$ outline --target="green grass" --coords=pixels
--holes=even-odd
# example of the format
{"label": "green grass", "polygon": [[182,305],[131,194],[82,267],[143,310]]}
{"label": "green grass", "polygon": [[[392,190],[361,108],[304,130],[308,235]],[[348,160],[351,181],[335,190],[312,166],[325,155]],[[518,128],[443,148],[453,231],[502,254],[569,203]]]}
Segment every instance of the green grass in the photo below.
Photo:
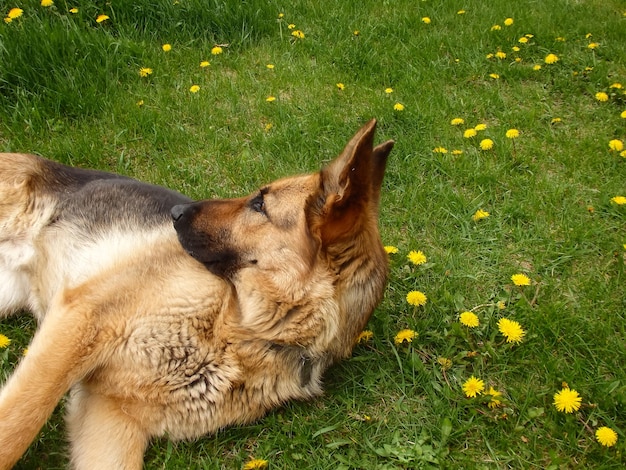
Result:
{"label": "green grass", "polygon": [[[620,0],[420,1],[243,1],[158,0],[94,2],[56,0],[53,8],[42,8],[37,1],[0,1],[2,16],[15,6],[24,9],[23,16],[0,26],[0,150],[34,152],[65,163],[111,170],[180,190],[195,198],[242,195],[275,178],[314,169],[335,156],[360,125],[373,116],[379,119],[378,139],[396,139],[383,190],[381,228],[385,244],[397,246],[386,296],[369,324],[374,339],[356,348],[352,358],[327,372],[327,394],[313,403],[291,403],[253,425],[228,429],[188,444],[156,440],[146,455],[146,468],[239,469],[252,457],[267,459],[274,469],[533,468],[623,468],[626,433],[625,313],[626,209],[610,200],[626,193],[626,158],[608,150],[612,138],[626,142],[626,94],[613,83],[626,84],[626,9]],[[66,464],[62,410],[58,410],[21,462],[20,468],[63,468]],[[36,326],[27,316],[2,320],[0,331],[13,341],[0,355],[0,367],[6,376],[13,369]],[[465,398],[461,386],[472,374],[503,393],[502,406],[490,409],[487,397]],[[574,414],[559,413],[551,402],[564,381],[581,394],[583,406]],[[519,322],[527,333],[520,345],[506,344],[496,325],[502,316]],[[599,426],[612,427],[620,435],[615,447],[602,448],[593,436]],[[475,309],[481,326],[471,330],[459,324],[459,312]],[[410,290],[421,290],[429,299],[424,307],[409,306],[404,298]],[[419,332],[411,344],[394,344],[395,334],[405,327]],[[414,267],[405,258],[410,250],[423,250],[429,262]],[[531,277],[531,287],[513,287],[510,277],[517,272]],[[482,122],[488,127],[472,139],[463,139],[463,131]],[[477,144],[486,137],[494,140],[494,149],[482,152]],[[290,22],[306,34],[302,40],[291,37]],[[477,223],[471,218],[479,208],[491,214]],[[511,127],[522,133],[514,142],[504,136]],[[549,52],[560,57],[556,65],[543,63]],[[210,54],[215,44],[228,45],[220,56]],[[607,103],[594,99],[600,90],[609,94]],[[154,69],[149,77],[139,77],[141,66]],[[507,54],[506,59],[485,58],[499,50]],[[94,19],[102,12],[111,18],[99,25]],[[443,371],[439,359],[451,359],[451,367]],[[464,126],[449,125],[454,117],[464,118]],[[526,34],[533,35],[525,45],[517,41]],[[445,147],[449,153],[433,153],[435,147]]]}

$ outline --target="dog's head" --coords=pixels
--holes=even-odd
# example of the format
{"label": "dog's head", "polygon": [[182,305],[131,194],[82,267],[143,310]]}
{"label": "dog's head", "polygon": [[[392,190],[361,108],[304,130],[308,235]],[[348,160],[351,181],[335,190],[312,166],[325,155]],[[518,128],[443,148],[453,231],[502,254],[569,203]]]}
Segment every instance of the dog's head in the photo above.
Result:
{"label": "dog's head", "polygon": [[361,331],[382,295],[387,275],[387,260],[378,231],[378,210],[381,188],[387,157],[393,146],[393,140],[377,146],[373,145],[376,122],[372,120],[357,132],[340,155],[318,173],[280,179],[243,198],[207,200],[176,206],[171,210],[180,243],[189,254],[202,263],[213,273],[231,282],[241,297],[252,298],[251,302],[266,305],[265,295],[275,303],[290,305],[289,312],[274,315],[284,327],[288,314],[296,318],[294,307],[312,300],[321,303],[330,298],[337,307],[338,316],[332,329],[347,337],[340,339],[351,347],[355,336]]}

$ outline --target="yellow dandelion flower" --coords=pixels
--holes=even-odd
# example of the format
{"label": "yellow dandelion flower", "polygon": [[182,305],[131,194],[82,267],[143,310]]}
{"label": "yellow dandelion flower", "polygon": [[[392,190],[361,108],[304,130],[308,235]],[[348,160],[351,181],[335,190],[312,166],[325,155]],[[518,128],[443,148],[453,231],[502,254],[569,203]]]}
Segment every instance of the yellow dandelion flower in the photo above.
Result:
{"label": "yellow dandelion flower", "polygon": [[496,303],[497,308],[500,310],[504,310],[506,307],[506,302],[501,300]]}
{"label": "yellow dandelion flower", "polygon": [[541,70],[542,66],[538,64],[537,64],[533,66],[533,70],[536,71],[537,71]]}
{"label": "yellow dandelion flower", "polygon": [[411,343],[418,335],[414,330],[408,329],[404,329],[399,332],[398,332],[394,338],[395,345],[396,344],[401,344],[405,342],[407,343]]}
{"label": "yellow dandelion flower", "polygon": [[141,107],[144,105],[144,100],[139,100],[136,102],[136,106]]}
{"label": "yellow dandelion flower", "polygon": [[533,38],[535,36],[532,34],[525,34],[525,38],[526,37],[529,39]]}
{"label": "yellow dandelion flower", "polygon": [[500,75],[495,73],[491,73],[490,75],[489,73],[489,77],[493,79],[499,79],[500,77]]}
{"label": "yellow dandelion flower", "polygon": [[504,25],[507,26],[511,26],[514,22],[513,18],[506,18],[504,21]]}
{"label": "yellow dandelion flower", "polygon": [[28,353],[28,346],[26,349],[25,347],[22,351],[22,356],[26,356]]}
{"label": "yellow dandelion flower", "polygon": [[492,387],[490,387],[490,389],[486,392],[485,393],[490,396],[490,400],[488,404],[488,407],[492,409],[496,408],[501,405],[501,400],[499,399],[502,395],[503,394]]}
{"label": "yellow dandelion flower", "polygon": [[502,29],[500,25],[496,24],[494,25],[489,29],[492,31],[498,31]]}
{"label": "yellow dandelion flower", "polygon": [[384,249],[385,250],[387,254],[397,254],[399,250],[398,249],[397,247],[393,246],[385,246]]}
{"label": "yellow dandelion flower", "polygon": [[142,77],[146,77],[152,74],[154,69],[146,67],[142,67],[139,71],[139,75]]}
{"label": "yellow dandelion flower", "polygon": [[431,23],[431,19],[428,17],[425,17],[421,18],[421,21],[426,24],[430,24]]}
{"label": "yellow dandelion flower", "polygon": [[528,43],[529,39],[528,38],[524,36],[525,37],[522,37],[518,39],[518,43],[523,44],[524,44]]}
{"label": "yellow dandelion flower", "polygon": [[291,24],[287,24],[289,25],[287,26],[289,30],[295,29],[296,25],[292,23]]}
{"label": "yellow dandelion flower", "polygon": [[473,128],[477,131],[483,131],[487,129],[487,125],[483,123],[479,123],[481,124],[478,124]]}
{"label": "yellow dandelion flower", "polygon": [[504,52],[502,51],[498,51],[495,53],[495,57],[499,59],[505,59],[507,56],[508,55]]}
{"label": "yellow dandelion flower", "polygon": [[50,7],[54,5],[54,4],[53,0],[41,0],[41,1],[40,5],[43,7]]}
{"label": "yellow dandelion flower", "polygon": [[200,86],[196,85],[192,85],[189,90],[192,93],[198,93],[200,89]]}
{"label": "yellow dandelion flower", "polygon": [[162,50],[165,52],[167,52],[171,51],[172,47],[171,44],[163,44],[162,46]]}
{"label": "yellow dandelion flower", "polygon": [[462,15],[466,13],[466,10],[458,10],[457,13],[458,15]]}
{"label": "yellow dandelion flower", "polygon": [[560,42],[564,42],[567,40],[563,37],[560,36],[555,38],[555,41]]}
{"label": "yellow dandelion flower", "polygon": [[453,118],[450,122],[451,125],[456,126],[464,124],[465,122],[463,118]]}
{"label": "yellow dandelion flower", "polygon": [[268,69],[273,70],[275,67],[275,65],[270,63],[271,64],[267,64],[266,67]]}
{"label": "yellow dandelion flower", "polygon": [[624,146],[622,141],[618,139],[614,139],[610,141],[609,142],[609,146],[610,150],[619,152],[623,150]]}
{"label": "yellow dandelion flower", "polygon": [[472,216],[472,220],[476,222],[486,218],[490,216],[490,213],[481,209],[478,209]]}
{"label": "yellow dandelion flower", "polygon": [[467,327],[472,328],[479,326],[479,320],[478,316],[474,313],[469,311],[464,311],[459,315],[459,319],[460,323]]}
{"label": "yellow dandelion flower", "polygon": [[603,102],[609,101],[608,100],[609,98],[607,93],[603,92],[597,92],[595,95],[595,97],[598,101]]}
{"label": "yellow dandelion flower", "polygon": [[463,154],[463,150],[457,149],[453,149],[451,153],[456,156],[459,155]]}
{"label": "yellow dandelion flower", "polygon": [[626,110],[625,110],[621,112],[620,115],[621,118],[626,119]]}
{"label": "yellow dandelion flower", "polygon": [[506,339],[506,343],[520,343],[523,339],[526,333],[518,322],[505,318],[501,318],[498,322],[498,328],[500,332]]}
{"label": "yellow dandelion flower", "polygon": [[505,136],[510,139],[514,139],[520,136],[519,130],[513,128],[508,130],[507,129]]}
{"label": "yellow dandelion flower", "polygon": [[205,68],[209,66],[210,66],[210,62],[205,60],[203,61],[201,61],[199,65],[201,68]]}
{"label": "yellow dandelion flower", "polygon": [[343,90],[345,89],[345,85],[344,84],[340,82],[341,83],[337,83],[336,86],[339,90]]}
{"label": "yellow dandelion flower", "polygon": [[359,30],[354,30],[353,33],[354,36],[359,36],[360,32]]}
{"label": "yellow dandelion flower", "polygon": [[407,256],[407,258],[411,263],[415,265],[419,265],[423,264],[427,262],[427,258],[425,254],[420,250],[420,251],[411,250]]}
{"label": "yellow dandelion flower", "polygon": [[462,386],[463,391],[468,398],[473,398],[482,393],[484,389],[484,381],[477,378],[472,375]]}
{"label": "yellow dandelion flower", "polygon": [[399,112],[404,110],[405,108],[406,107],[402,104],[398,102],[399,103],[395,103],[393,108],[395,111],[399,111]]}
{"label": "yellow dandelion flower", "polygon": [[479,144],[480,148],[485,151],[490,150],[493,148],[494,144],[493,140],[489,139],[483,139]]}
{"label": "yellow dandelion flower", "polygon": [[110,19],[108,15],[102,14],[96,18],[96,22],[98,23],[102,23]]}
{"label": "yellow dandelion flower", "polygon": [[489,53],[486,55],[486,59],[490,59],[494,57],[494,54],[493,53]]}
{"label": "yellow dandelion flower", "polygon": [[6,24],[10,24],[13,20],[11,18],[7,17],[6,16],[3,20]]}
{"label": "yellow dandelion flower", "polygon": [[560,123],[562,122],[562,118],[558,117],[556,117],[551,120],[551,124],[555,124]]}
{"label": "yellow dandelion flower", "polygon": [[587,44],[587,48],[592,50],[597,48],[601,45],[598,43],[594,42]]}
{"label": "yellow dandelion flower", "polygon": [[391,88],[389,87],[384,90],[384,92],[387,94],[389,94],[393,93],[394,90]]}
{"label": "yellow dandelion flower", "polygon": [[272,102],[276,100],[276,97],[271,95],[266,98],[266,102]]}
{"label": "yellow dandelion flower", "polygon": [[566,387],[560,391],[554,394],[553,399],[553,403],[557,410],[561,412],[569,413],[573,413],[574,411],[578,411],[581,405],[582,399],[576,390],[572,390]]}
{"label": "yellow dandelion flower", "polygon": [[442,147],[435,147],[433,150],[434,153],[439,153],[444,154],[448,153],[448,150],[446,148]]}
{"label": "yellow dandelion flower", "polygon": [[626,150],[624,150],[620,152],[620,156],[626,158]]}
{"label": "yellow dandelion flower", "polygon": [[451,368],[453,364],[451,359],[444,357],[438,357],[437,362],[441,367],[444,371],[449,369]]}
{"label": "yellow dandelion flower", "polygon": [[411,305],[418,307],[419,306],[424,306],[427,302],[427,297],[423,292],[419,291],[411,291],[407,294],[406,298],[407,302]]}
{"label": "yellow dandelion flower", "polygon": [[618,82],[612,84],[608,87],[611,89],[622,89],[623,87],[624,86],[620,83],[616,83]]}
{"label": "yellow dandelion flower", "polygon": [[243,470],[259,470],[266,469],[268,466],[268,461],[263,459],[254,459],[249,461],[244,465]]}
{"label": "yellow dandelion flower", "polygon": [[359,344],[366,343],[370,341],[373,337],[374,333],[369,330],[365,330],[361,332],[357,338],[356,343]]}
{"label": "yellow dandelion flower", "polygon": [[6,336],[7,335],[1,334],[0,335],[0,349],[3,349],[8,347],[11,343],[11,339]]}
{"label": "yellow dandelion flower", "polygon": [[463,137],[465,138],[469,138],[473,137],[477,135],[477,133],[476,129],[472,128],[471,128],[464,130]]}
{"label": "yellow dandelion flower", "polygon": [[291,35],[297,38],[302,39],[306,36],[305,35],[301,30],[296,30],[292,31]]}
{"label": "yellow dandelion flower", "polygon": [[519,52],[521,50],[520,47],[516,46],[513,46],[512,49],[513,52]]}
{"label": "yellow dandelion flower", "polygon": [[544,62],[547,64],[553,64],[559,61],[559,57],[557,55],[550,53],[545,57]]}
{"label": "yellow dandelion flower", "polygon": [[531,282],[530,278],[522,273],[518,273],[511,276],[511,279],[516,286],[529,286]]}
{"label": "yellow dandelion flower", "polygon": [[15,19],[21,17],[23,14],[23,10],[20,8],[11,8],[8,13],[7,16],[7,18],[11,19]]}
{"label": "yellow dandelion flower", "polygon": [[74,7],[69,10],[69,12],[73,14],[77,14],[79,11],[79,9]]}
{"label": "yellow dandelion flower", "polygon": [[283,14],[282,12],[278,14],[278,19],[280,19],[284,18],[285,14],[284,16],[284,12]]}
{"label": "yellow dandelion flower", "polygon": [[618,434],[612,429],[606,426],[602,426],[596,430],[595,435],[597,441],[603,446],[609,447],[614,446],[618,439]]}
{"label": "yellow dandelion flower", "polygon": [[264,128],[265,131],[268,132],[273,128],[273,124],[271,123],[267,123]]}
{"label": "yellow dandelion flower", "polygon": [[214,55],[218,55],[223,53],[223,48],[219,46],[214,46],[211,50],[211,54]]}
{"label": "yellow dandelion flower", "polygon": [[626,197],[622,196],[616,196],[612,198],[611,201],[612,202],[618,205],[622,205],[626,204]]}
{"label": "yellow dandelion flower", "polygon": [[523,60],[519,57],[517,57],[514,59],[516,63],[521,63],[522,61]]}

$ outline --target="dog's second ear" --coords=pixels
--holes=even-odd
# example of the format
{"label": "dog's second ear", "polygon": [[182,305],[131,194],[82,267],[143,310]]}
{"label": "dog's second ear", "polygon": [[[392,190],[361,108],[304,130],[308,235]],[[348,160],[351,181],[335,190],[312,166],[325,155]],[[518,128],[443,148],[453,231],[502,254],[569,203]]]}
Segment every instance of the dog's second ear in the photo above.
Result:
{"label": "dog's second ear", "polygon": [[318,193],[312,202],[309,221],[312,229],[318,231],[324,246],[353,236],[357,231],[362,230],[362,224],[372,220],[376,224],[381,189],[387,158],[394,144],[391,140],[375,147],[373,146],[376,124],[376,120],[372,119],[358,131],[346,146],[341,154],[320,172],[320,187]]}

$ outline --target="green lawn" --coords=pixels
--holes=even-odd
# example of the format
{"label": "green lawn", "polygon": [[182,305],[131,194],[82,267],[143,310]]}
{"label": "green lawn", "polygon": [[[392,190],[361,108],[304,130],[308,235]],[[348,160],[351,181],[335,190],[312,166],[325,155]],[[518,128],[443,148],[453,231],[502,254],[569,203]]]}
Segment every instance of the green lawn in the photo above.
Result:
{"label": "green lawn", "polygon": [[[626,5],[622,0],[482,1],[409,0],[221,1],[214,0],[56,1],[48,8],[33,0],[0,0],[0,14],[7,18],[12,8],[22,8],[22,15],[0,23],[0,150],[36,153],[65,163],[114,171],[174,188],[196,198],[241,196],[278,177],[316,169],[339,153],[352,134],[371,117],[379,119],[378,140],[396,139],[383,189],[381,228],[385,244],[396,248],[386,296],[367,328],[374,334],[356,348],[352,358],[327,372],[325,396],[312,403],[291,403],[253,425],[228,429],[188,444],[156,440],[146,455],[146,469],[240,469],[253,458],[267,460],[269,469],[552,468],[624,468],[626,434],[626,152]],[[61,408],[17,467],[54,469],[67,466]],[[1,321],[0,333],[12,341],[0,351],[2,376],[11,373],[36,325],[26,316]],[[554,406],[554,395],[569,386],[582,400],[570,414]],[[516,322],[525,335],[510,343],[497,326],[502,318]],[[595,431],[606,426],[617,432],[617,444],[606,448],[596,440]],[[482,381],[485,388],[472,399],[462,387],[472,376]],[[407,293],[421,291],[428,299],[422,307],[407,303]],[[480,324],[473,328],[460,323],[461,312],[474,312]],[[404,328],[416,333],[411,342],[396,344],[395,337]],[[406,257],[412,251],[422,251],[426,262],[416,265]],[[513,274],[525,274],[531,285],[514,286]],[[516,138],[506,137],[511,128],[520,131]],[[479,209],[490,215],[474,221]],[[493,148],[480,149],[489,138]]]}

